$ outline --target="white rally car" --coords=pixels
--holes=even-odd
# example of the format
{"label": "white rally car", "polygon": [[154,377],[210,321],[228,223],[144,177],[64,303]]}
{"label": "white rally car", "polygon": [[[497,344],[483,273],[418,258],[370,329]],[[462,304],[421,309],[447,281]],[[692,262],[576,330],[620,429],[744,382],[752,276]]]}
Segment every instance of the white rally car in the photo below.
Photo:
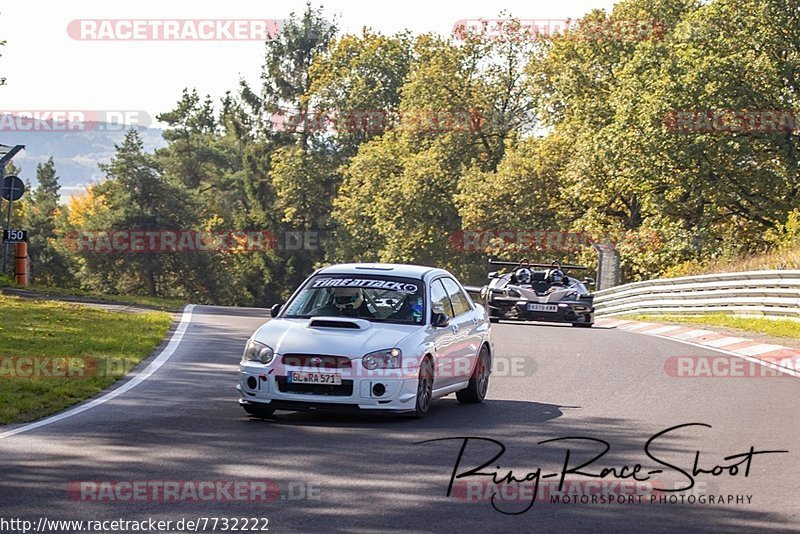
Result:
{"label": "white rally car", "polygon": [[273,319],[261,326],[248,340],[240,366],[240,404],[249,415],[268,418],[275,410],[380,410],[426,416],[434,399],[454,392],[461,403],[480,403],[486,395],[493,354],[488,313],[484,307],[473,302],[460,283],[446,270],[421,266],[386,264],[343,264],[320,269],[311,275],[295,292],[285,305],[275,305],[272,310]]}

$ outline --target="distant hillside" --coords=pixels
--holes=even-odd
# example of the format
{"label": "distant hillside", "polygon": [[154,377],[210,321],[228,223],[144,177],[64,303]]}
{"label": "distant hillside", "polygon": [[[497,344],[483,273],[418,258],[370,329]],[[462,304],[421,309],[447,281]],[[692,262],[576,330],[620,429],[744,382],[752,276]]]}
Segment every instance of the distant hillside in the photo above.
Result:
{"label": "distant hillside", "polygon": [[[54,131],[46,129],[44,125],[33,125],[30,131],[12,130],[4,126],[10,124],[5,115],[0,114],[0,144],[9,145],[25,145],[26,149],[15,157],[13,162],[22,169],[21,178],[36,187],[36,165],[53,156],[61,184],[62,200],[69,196],[85,189],[90,183],[99,181],[103,176],[97,164],[108,162],[115,152],[114,145],[122,140],[126,130],[115,124],[103,123],[85,123],[80,131]],[[162,130],[155,128],[136,127],[144,142],[145,148],[148,152],[166,145],[161,136]]]}

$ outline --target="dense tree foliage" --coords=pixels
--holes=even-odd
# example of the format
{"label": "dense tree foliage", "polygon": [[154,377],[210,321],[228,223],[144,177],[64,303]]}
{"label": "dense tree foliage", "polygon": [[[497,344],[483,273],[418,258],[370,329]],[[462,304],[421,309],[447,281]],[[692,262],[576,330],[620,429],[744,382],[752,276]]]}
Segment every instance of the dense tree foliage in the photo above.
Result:
{"label": "dense tree foliage", "polygon": [[[403,33],[387,36],[366,28],[358,35],[340,35],[321,10],[310,7],[289,21],[279,38],[267,43],[259,88],[243,83],[217,103],[187,88],[173,110],[160,115],[167,147],[146,155],[135,133],[130,133],[104,170],[108,178],[61,211],[52,201],[58,190],[52,161],[40,167],[40,185],[26,212],[36,230],[34,273],[42,280],[59,284],[55,271],[68,269],[83,286],[110,291],[182,296],[201,301],[262,305],[283,298],[314,266],[333,261],[412,262],[443,266],[478,282],[488,255],[549,260],[554,258],[595,263],[591,241],[613,242],[622,255],[625,280],[648,278],[725,257],[763,251],[798,239],[800,108],[800,10],[792,0],[621,0],[610,13],[594,10],[561,33],[545,36],[512,21],[499,32],[468,31],[449,36]],[[260,232],[267,237],[262,247],[179,254],[95,253],[46,245],[56,236],[82,231],[125,228]],[[529,238],[537,232],[564,232],[583,236],[580,247]],[[736,128],[731,121],[737,113],[756,121]]]}

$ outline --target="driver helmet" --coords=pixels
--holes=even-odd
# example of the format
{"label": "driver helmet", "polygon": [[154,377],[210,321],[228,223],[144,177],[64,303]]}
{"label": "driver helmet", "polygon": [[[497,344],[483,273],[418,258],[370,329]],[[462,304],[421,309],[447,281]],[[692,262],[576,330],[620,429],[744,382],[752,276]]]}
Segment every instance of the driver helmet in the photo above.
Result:
{"label": "driver helmet", "polygon": [[530,269],[526,268],[521,268],[516,271],[515,276],[516,279],[519,284],[529,284],[531,281],[531,273]]}
{"label": "driver helmet", "polygon": [[363,304],[364,300],[363,291],[359,288],[336,288],[333,292],[334,305],[340,310],[353,309],[357,309]]}
{"label": "driver helmet", "polygon": [[552,282],[556,283],[560,283],[562,282],[564,277],[562,271],[559,269],[555,269],[552,271],[551,278]]}

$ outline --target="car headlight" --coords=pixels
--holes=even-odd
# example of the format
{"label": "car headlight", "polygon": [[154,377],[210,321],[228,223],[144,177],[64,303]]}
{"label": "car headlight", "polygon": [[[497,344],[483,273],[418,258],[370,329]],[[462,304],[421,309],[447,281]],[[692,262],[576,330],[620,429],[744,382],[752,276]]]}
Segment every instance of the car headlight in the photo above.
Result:
{"label": "car headlight", "polygon": [[247,361],[258,361],[264,364],[270,363],[274,357],[274,352],[272,348],[264,344],[254,340],[249,340],[244,350],[243,359]]}
{"label": "car headlight", "polygon": [[402,363],[402,354],[399,348],[393,348],[391,349],[386,349],[373,352],[366,355],[362,358],[362,364],[367,370],[382,369],[387,369],[400,368]]}

